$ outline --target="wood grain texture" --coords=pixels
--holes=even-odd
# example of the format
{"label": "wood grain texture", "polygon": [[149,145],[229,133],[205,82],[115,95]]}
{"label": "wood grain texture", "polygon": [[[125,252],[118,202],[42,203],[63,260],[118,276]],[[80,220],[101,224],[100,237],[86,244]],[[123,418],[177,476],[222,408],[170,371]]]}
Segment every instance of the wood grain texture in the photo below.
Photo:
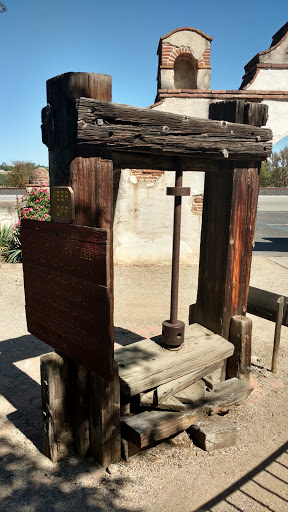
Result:
{"label": "wood grain texture", "polygon": [[115,356],[119,364],[119,374],[121,386],[121,391],[130,396],[132,396],[147,390],[155,388],[160,385],[193,372],[206,368],[229,357],[233,352],[233,346],[223,338],[208,331],[208,336],[206,329],[196,324],[187,327],[184,346],[177,352],[173,352],[163,349],[161,345],[151,340],[143,340],[117,350]]}
{"label": "wood grain texture", "polygon": [[73,445],[73,436],[72,432],[70,402],[68,390],[69,384],[69,369],[66,360],[56,353],[50,353],[41,357],[41,387],[42,397],[43,429],[43,454],[50,458],[52,462],[57,462],[64,458],[72,453]]}
{"label": "wood grain texture", "polygon": [[78,116],[77,139],[77,145],[82,146],[82,151],[87,146],[93,146],[93,151],[104,150],[140,153],[191,156],[199,158],[212,157],[222,159],[229,157],[230,159],[247,158],[262,159],[269,155],[271,150],[271,133],[269,129],[251,128],[246,125],[209,121],[133,107],[81,98],[77,104]]}
{"label": "wood grain texture", "polygon": [[[222,172],[206,173],[205,180],[200,255],[197,302],[195,308],[195,320],[213,331],[228,339],[231,318],[236,315],[246,315],[247,303],[256,218],[259,187],[259,163],[247,160],[242,162],[241,166],[228,162],[222,164]],[[249,118],[249,124],[262,122],[265,117],[266,108],[261,112],[261,106],[256,109],[252,108]],[[227,106],[230,115],[234,113],[238,121],[241,110],[234,112],[239,107],[238,102]],[[225,116],[225,107],[218,111],[219,116]],[[243,106],[242,115],[245,110]]]}
{"label": "wood grain texture", "polygon": [[248,384],[250,383],[251,355],[252,319],[239,315],[235,315],[231,320],[229,338],[235,347],[234,352],[227,362],[227,376],[230,378],[236,377]]}
{"label": "wood grain texture", "polygon": [[184,430],[194,423],[197,418],[197,412],[190,412],[154,411],[146,411],[136,415],[123,419],[121,423],[121,431],[124,438],[130,441],[140,448],[146,447],[157,441],[168,438],[172,435]]}
{"label": "wood grain texture", "polygon": [[[249,290],[247,308],[247,312],[260,317],[271,321],[276,323],[277,313],[277,302],[281,295],[261,289],[249,286]],[[283,314],[282,325],[288,326],[288,297],[284,297],[284,307]]]}
{"label": "wood grain texture", "polygon": [[220,361],[206,367],[197,370],[172,380],[164,384],[160,385],[154,390],[145,393],[142,399],[143,401],[148,400],[156,406],[166,401],[177,393],[186,388],[200,379],[209,374],[222,365],[224,361]]}
{"label": "wood grain texture", "polygon": [[[109,256],[109,233],[105,230],[53,223],[24,220],[21,229],[27,324],[30,332],[59,351],[105,376],[111,377],[111,347],[109,314],[110,316],[110,305],[107,289],[110,279],[107,251]],[[45,293],[43,293],[43,283],[45,283]]]}
{"label": "wood grain texture", "polygon": [[105,469],[112,463],[119,460],[121,456],[120,412],[120,389],[118,371],[118,364],[113,359],[113,380],[110,382],[93,372],[90,373],[90,394],[89,398],[90,408],[90,446],[91,454]]}
{"label": "wood grain texture", "polygon": [[192,439],[194,444],[199,447],[208,452],[224,448],[235,445],[239,434],[237,427],[229,418],[211,417],[194,422],[195,423],[187,430]]}
{"label": "wood grain texture", "polygon": [[203,403],[204,409],[207,412],[211,415],[219,414],[227,412],[232,406],[238,405],[244,401],[254,389],[246,383],[241,381],[237,378],[233,378],[225,381],[221,382],[214,386],[213,390],[207,393]]}

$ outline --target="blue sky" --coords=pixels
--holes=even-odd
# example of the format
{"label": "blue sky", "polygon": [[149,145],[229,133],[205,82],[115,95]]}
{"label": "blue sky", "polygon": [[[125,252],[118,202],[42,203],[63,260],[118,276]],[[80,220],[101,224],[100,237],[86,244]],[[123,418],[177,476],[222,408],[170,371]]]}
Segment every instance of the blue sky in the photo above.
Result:
{"label": "blue sky", "polygon": [[14,160],[29,160],[44,165],[48,163],[48,151],[41,141],[41,110],[46,104],[46,80],[59,74],[70,71],[81,71],[112,74],[112,101],[143,107],[153,104],[156,95],[157,49],[160,36],[182,26],[190,26],[201,30],[214,38],[211,47],[212,89],[239,89],[244,71],[244,66],[255,54],[268,48],[271,44],[272,36],[287,20],[287,0],[278,0],[272,5],[270,0],[215,1],[207,0],[203,2],[189,0],[174,1],[128,0],[68,0],[6,0],[7,13],[0,15],[1,72],[0,89],[0,160],[10,164]]}

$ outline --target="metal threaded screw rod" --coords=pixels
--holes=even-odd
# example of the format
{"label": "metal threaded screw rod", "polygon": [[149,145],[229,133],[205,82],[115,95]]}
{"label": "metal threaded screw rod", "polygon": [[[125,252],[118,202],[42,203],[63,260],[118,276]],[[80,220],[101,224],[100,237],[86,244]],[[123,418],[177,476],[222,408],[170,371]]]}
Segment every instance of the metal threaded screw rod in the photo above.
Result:
{"label": "metal threaded screw rod", "polygon": [[171,349],[180,348],[184,341],[184,336],[185,324],[177,319],[178,311],[179,279],[180,248],[181,216],[182,196],[190,196],[190,187],[182,187],[183,172],[181,162],[178,163],[175,175],[175,187],[167,187],[167,195],[174,195],[174,214],[173,237],[172,267],[171,282],[171,295],[170,320],[167,320],[162,323],[162,343],[165,348]]}

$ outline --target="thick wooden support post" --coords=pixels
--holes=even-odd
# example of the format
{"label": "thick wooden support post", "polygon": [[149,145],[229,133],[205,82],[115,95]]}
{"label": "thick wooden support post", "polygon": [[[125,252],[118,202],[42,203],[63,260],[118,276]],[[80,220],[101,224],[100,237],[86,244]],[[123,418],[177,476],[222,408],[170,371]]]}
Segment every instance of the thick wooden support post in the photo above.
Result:
{"label": "thick wooden support post", "polygon": [[117,362],[113,360],[113,380],[109,382],[96,374],[91,372],[90,377],[90,431],[91,453],[94,458],[105,468],[121,458],[120,410],[120,387]]}
{"label": "thick wooden support post", "polygon": [[250,382],[251,349],[252,320],[246,317],[238,315],[240,316],[234,316],[231,320],[229,340],[235,347],[233,355],[229,358],[227,370],[227,375],[229,379],[235,377],[249,384]]}
{"label": "thick wooden support post", "polygon": [[[228,161],[221,164],[221,172],[211,173],[207,169],[205,180],[199,271],[198,292],[197,301],[195,309],[195,321],[228,339],[229,335],[231,318],[237,315],[246,315],[251,263],[255,229],[259,186],[259,176],[261,161],[240,163]],[[238,102],[232,102],[227,105],[211,106],[209,118],[226,121],[229,116],[229,121],[254,125],[264,124],[267,116],[267,107],[260,104],[245,106]],[[223,152],[229,156],[223,143]],[[245,359],[249,351],[247,347]]]}
{"label": "thick wooden support post", "polygon": [[67,362],[67,358],[63,358],[59,355],[55,353],[50,353],[41,357],[41,380],[42,402],[42,408],[44,424],[43,437],[43,454],[50,458],[52,462],[57,462],[71,453],[73,442],[69,394],[68,390],[69,384],[69,368]]}
{"label": "thick wooden support post", "polygon": [[[85,152],[85,159],[81,155],[81,150],[76,148],[76,137],[75,128],[76,124],[75,99],[82,97],[91,98],[104,101],[111,101],[111,76],[91,73],[67,73],[51,79],[47,83],[47,92],[48,108],[43,109],[42,123],[43,142],[47,144],[49,151],[50,186],[71,186],[74,192],[75,204],[74,224],[109,229],[110,233],[111,246],[110,261],[110,286],[107,291],[110,304],[110,318],[103,318],[109,331],[111,343],[109,347],[103,345],[103,350],[108,351],[112,360],[114,341],[113,308],[113,240],[112,236],[113,226],[113,161],[94,156],[90,158],[89,153]],[[74,405],[73,417],[74,451],[81,456],[85,455],[90,448],[94,454],[98,452],[90,444],[89,414],[93,415],[94,420],[98,413],[101,418],[105,413],[107,406],[105,399],[105,393],[100,395],[97,400],[89,404],[89,397],[93,398],[89,390],[89,383],[97,381],[101,389],[113,388],[116,378],[111,383],[104,378],[98,377],[89,372],[82,366],[69,361],[71,390]],[[104,452],[106,445],[109,452],[108,431],[105,435],[102,431],[102,442]],[[115,418],[119,413],[116,398],[110,407],[115,408]],[[100,462],[105,460],[105,454],[102,453]],[[101,445],[101,435],[96,442]]]}
{"label": "thick wooden support post", "polygon": [[256,219],[259,184],[259,169],[247,163],[247,168],[236,168],[234,163],[227,162],[223,167],[223,173],[206,173],[205,180],[200,257],[197,301],[195,311],[195,321],[201,324],[229,340],[230,321],[233,316],[246,314],[250,274]]}

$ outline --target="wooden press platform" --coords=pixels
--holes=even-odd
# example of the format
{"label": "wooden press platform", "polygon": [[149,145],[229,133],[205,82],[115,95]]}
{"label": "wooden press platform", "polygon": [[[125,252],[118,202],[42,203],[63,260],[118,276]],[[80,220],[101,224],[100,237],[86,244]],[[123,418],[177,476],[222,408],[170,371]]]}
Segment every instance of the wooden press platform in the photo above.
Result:
{"label": "wooden press platform", "polygon": [[157,387],[178,378],[195,372],[195,381],[201,378],[205,373],[205,369],[217,363],[221,365],[224,360],[232,355],[234,350],[234,346],[224,338],[214,333],[201,325],[195,323],[185,327],[185,341],[182,347],[179,351],[170,351],[161,347],[161,336],[136,342],[128,346],[122,347],[115,352],[115,358],[119,365],[119,372],[121,392],[128,396],[132,396]]}

